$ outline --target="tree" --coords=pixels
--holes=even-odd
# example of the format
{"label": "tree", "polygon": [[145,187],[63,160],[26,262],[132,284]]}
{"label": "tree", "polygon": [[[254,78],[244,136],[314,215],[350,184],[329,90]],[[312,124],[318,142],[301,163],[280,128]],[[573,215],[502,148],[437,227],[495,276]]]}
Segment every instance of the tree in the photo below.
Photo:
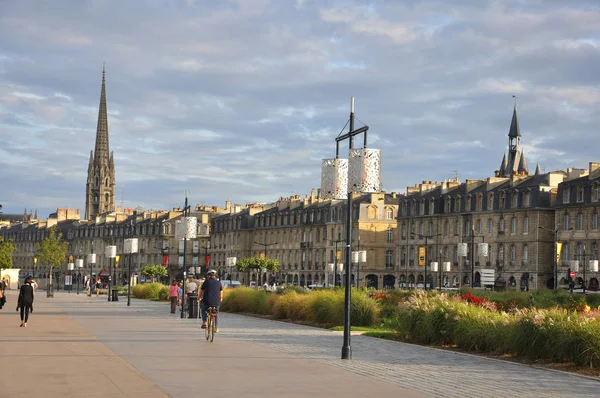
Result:
{"label": "tree", "polygon": [[12,253],[17,250],[12,243],[12,238],[6,241],[0,236],[0,278],[2,269],[11,269],[13,266],[13,262]]}
{"label": "tree", "polygon": [[153,264],[151,265],[147,265],[141,268],[141,275],[145,276],[143,277],[151,278],[153,283],[154,281],[155,283],[156,278],[164,278],[168,276],[168,273],[166,268],[161,265],[157,264]]}
{"label": "tree", "polygon": [[49,283],[47,291],[47,297],[53,297],[53,267],[60,268],[66,261],[68,249],[68,242],[62,242],[62,233],[56,231],[56,226],[52,226],[49,231],[49,236],[42,241],[37,247],[35,256],[40,264],[49,266]]}
{"label": "tree", "polygon": [[[246,257],[248,258],[243,258],[237,261],[236,266],[237,270],[241,272],[248,271],[250,274],[250,270],[256,270],[257,274],[260,269],[265,269],[272,273],[277,272],[281,264],[275,259],[268,258],[262,257]],[[258,285],[258,279],[257,282]]]}

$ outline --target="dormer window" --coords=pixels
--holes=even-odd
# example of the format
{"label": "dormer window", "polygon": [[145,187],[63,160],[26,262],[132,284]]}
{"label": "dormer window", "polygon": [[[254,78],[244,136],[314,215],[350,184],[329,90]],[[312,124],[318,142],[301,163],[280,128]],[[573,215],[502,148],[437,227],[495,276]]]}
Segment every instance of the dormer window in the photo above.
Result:
{"label": "dormer window", "polygon": [[413,200],[411,203],[412,210],[412,214],[415,215],[417,215],[417,205],[416,200]]}
{"label": "dormer window", "polygon": [[435,201],[432,197],[429,202],[429,214],[432,215],[435,213]]}
{"label": "dormer window", "polygon": [[487,209],[489,210],[493,210],[494,206],[494,193],[490,193],[488,194],[488,198]]}
{"label": "dormer window", "polygon": [[455,206],[454,211],[456,212],[460,212],[461,210],[461,201],[460,197],[457,197],[455,200]]}
{"label": "dormer window", "polygon": [[583,203],[584,201],[584,187],[581,183],[577,188],[577,203]]}
{"label": "dormer window", "polygon": [[425,200],[421,200],[420,203],[420,213],[421,215],[425,215]]}
{"label": "dormer window", "polygon": [[506,207],[506,195],[505,193],[501,193],[500,195],[500,199],[499,208],[501,209],[505,209]]}
{"label": "dormer window", "polygon": [[593,184],[592,193],[592,201],[597,202],[600,200],[600,184],[596,183]]}
{"label": "dormer window", "polygon": [[563,189],[563,203],[570,203],[570,187],[566,186]]}
{"label": "dormer window", "polygon": [[472,207],[472,197],[470,196],[468,196],[466,202],[466,211],[471,211]]}
{"label": "dormer window", "polygon": [[445,213],[450,213],[451,211],[451,200],[448,196],[445,200]]}
{"label": "dormer window", "polygon": [[524,207],[530,207],[531,205],[531,191],[527,190],[526,190],[523,195],[523,203]]}
{"label": "dormer window", "polygon": [[481,194],[477,194],[476,197],[476,209],[477,211],[481,211],[483,207],[483,195]]}

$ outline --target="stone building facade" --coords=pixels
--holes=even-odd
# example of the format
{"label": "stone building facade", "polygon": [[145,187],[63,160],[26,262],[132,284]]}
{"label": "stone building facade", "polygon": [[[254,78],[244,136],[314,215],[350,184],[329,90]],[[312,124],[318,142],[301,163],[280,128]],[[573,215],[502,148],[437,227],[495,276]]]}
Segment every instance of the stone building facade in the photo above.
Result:
{"label": "stone building facade", "polygon": [[[222,270],[221,274],[232,272],[231,277],[247,285],[252,281],[257,283],[272,282],[293,284],[301,286],[318,285],[333,285],[335,279],[340,285],[341,275],[337,270],[332,273],[329,264],[346,264],[344,249],[345,242],[346,200],[320,199],[314,189],[310,196],[283,198],[271,205],[252,205],[238,212],[213,218],[212,237],[216,267]],[[353,250],[367,250],[367,262],[353,265],[352,281],[363,286],[381,287],[385,284],[392,288],[396,282],[394,258],[396,221],[398,202],[397,194],[379,193],[355,195],[353,202]],[[239,273],[232,269],[227,270],[227,257],[238,257],[257,256],[261,254],[278,260],[282,264],[278,273],[262,275]],[[341,252],[341,256],[337,262],[336,252]]]}
{"label": "stone building facade", "polygon": [[[589,260],[598,260],[598,248],[600,237],[598,214],[600,210],[600,162],[590,162],[588,169],[568,169],[566,180],[559,185],[556,205],[555,222],[553,230],[556,231],[557,241],[562,243],[561,255],[558,264],[559,286],[566,286],[568,282],[567,274],[570,267],[569,261],[579,260],[579,270],[576,274],[575,282],[577,287],[581,286],[585,278],[586,287],[593,290],[599,289],[599,273],[590,271]],[[585,276],[583,270],[584,264],[586,268]]]}

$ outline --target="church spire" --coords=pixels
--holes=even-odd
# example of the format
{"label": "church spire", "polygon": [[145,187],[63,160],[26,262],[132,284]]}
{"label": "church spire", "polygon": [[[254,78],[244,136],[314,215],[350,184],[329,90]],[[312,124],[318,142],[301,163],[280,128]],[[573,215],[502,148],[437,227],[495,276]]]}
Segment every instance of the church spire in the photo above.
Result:
{"label": "church spire", "polygon": [[103,65],[101,92],[97,127],[95,148],[94,153],[95,161],[101,164],[108,164],[109,158],[108,120],[107,115],[105,80],[105,69]]}
{"label": "church spire", "polygon": [[541,169],[538,161],[537,166],[535,171],[535,175],[541,175]]}
{"label": "church spire", "polygon": [[518,121],[516,109],[516,104],[514,107],[512,119],[510,127],[508,136],[512,138],[516,137],[520,137],[521,135]]}

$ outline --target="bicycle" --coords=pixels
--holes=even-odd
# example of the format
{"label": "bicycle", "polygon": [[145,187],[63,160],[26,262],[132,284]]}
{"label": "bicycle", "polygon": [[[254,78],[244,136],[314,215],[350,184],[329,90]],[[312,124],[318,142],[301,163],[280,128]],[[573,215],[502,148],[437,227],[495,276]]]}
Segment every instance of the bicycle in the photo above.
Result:
{"label": "bicycle", "polygon": [[218,311],[216,307],[211,306],[206,309],[207,317],[207,325],[205,331],[206,340],[213,342],[216,329],[216,324],[218,313]]}

